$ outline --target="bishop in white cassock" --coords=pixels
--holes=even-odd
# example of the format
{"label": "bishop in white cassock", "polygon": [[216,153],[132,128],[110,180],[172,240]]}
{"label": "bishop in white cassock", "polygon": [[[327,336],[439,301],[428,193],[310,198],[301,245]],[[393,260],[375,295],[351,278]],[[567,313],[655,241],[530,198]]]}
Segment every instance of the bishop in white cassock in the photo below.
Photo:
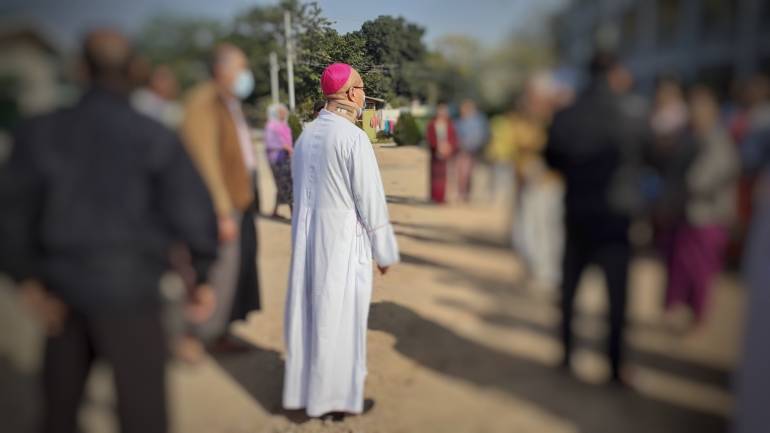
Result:
{"label": "bishop in white cassock", "polygon": [[285,314],[286,363],[283,402],[285,409],[305,409],[309,416],[317,417],[334,412],[362,414],[366,371],[366,345],[367,323],[373,278],[372,261],[376,262],[381,273],[399,261],[398,247],[389,219],[385,195],[373,147],[364,131],[354,125],[364,105],[363,82],[359,74],[347,64],[329,65],[322,75],[321,86],[328,103],[317,119],[308,124],[296,143],[292,162],[294,202],[292,225],[293,250]]}

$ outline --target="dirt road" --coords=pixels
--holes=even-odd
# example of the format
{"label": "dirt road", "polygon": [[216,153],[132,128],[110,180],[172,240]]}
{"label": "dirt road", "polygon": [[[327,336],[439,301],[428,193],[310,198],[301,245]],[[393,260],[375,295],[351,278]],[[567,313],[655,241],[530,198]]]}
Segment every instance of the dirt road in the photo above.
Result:
{"label": "dirt road", "polygon": [[[618,389],[600,385],[607,370],[602,354],[604,327],[604,288],[600,276],[593,273],[584,280],[579,300],[581,313],[577,328],[581,348],[576,356],[577,379],[553,368],[561,355],[557,337],[558,311],[550,295],[526,290],[520,282],[523,270],[509,248],[507,206],[457,205],[438,207],[426,203],[427,159],[420,148],[381,148],[377,152],[404,261],[384,277],[376,276],[369,335],[369,375],[365,394],[377,403],[370,413],[338,423],[309,420],[291,421],[280,409],[282,373],[282,332],[283,306],[290,253],[290,227],[286,221],[259,219],[260,264],[264,310],[234,328],[237,334],[255,346],[251,353],[212,358],[196,368],[173,366],[170,383],[175,432],[184,433],[353,432],[359,433],[606,432],[707,433],[724,431],[731,407],[729,376],[738,348],[744,293],[730,278],[721,278],[713,304],[715,309],[704,329],[696,335],[674,336],[661,324],[659,307],[661,272],[653,260],[638,259],[633,266],[629,358],[635,370],[635,390]],[[116,432],[111,410],[114,406],[108,372],[100,368],[92,379],[82,419],[90,432]],[[272,209],[272,180],[262,176],[263,210]],[[476,180],[480,190],[485,188],[486,171],[480,170]]]}

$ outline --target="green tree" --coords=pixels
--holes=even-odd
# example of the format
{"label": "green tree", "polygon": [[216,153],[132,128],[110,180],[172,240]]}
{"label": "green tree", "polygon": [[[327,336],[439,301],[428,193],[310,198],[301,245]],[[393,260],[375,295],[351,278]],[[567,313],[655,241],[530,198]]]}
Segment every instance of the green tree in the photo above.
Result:
{"label": "green tree", "polygon": [[[323,16],[320,8],[316,2],[303,3],[298,0],[283,0],[278,5],[256,6],[236,17],[232,31],[225,39],[242,48],[248,56],[250,65],[254,72],[256,84],[255,93],[257,97],[270,95],[269,52],[277,52],[282,67],[279,76],[280,89],[285,93],[287,79],[285,70],[286,46],[284,23],[284,11],[289,11],[292,17],[292,29],[295,48],[295,91],[298,103],[311,96],[309,75],[304,65],[313,62],[313,56],[317,55],[318,41],[323,41],[329,32],[335,32],[331,28],[331,22]],[[317,81],[313,86],[317,87]]]}
{"label": "green tree", "polygon": [[174,71],[184,89],[207,77],[206,60],[213,47],[226,33],[225,27],[217,21],[197,19],[186,19],[169,16],[159,16],[149,21],[143,28],[137,40],[137,46],[140,52],[155,64],[166,64]]}
{"label": "green tree", "polygon": [[365,22],[358,33],[365,42],[365,51],[375,69],[391,78],[394,94],[412,97],[425,97],[425,78],[423,62],[427,53],[427,49],[422,40],[425,29],[400,17],[384,16]]}
{"label": "green tree", "polygon": [[298,0],[282,0],[279,4],[255,6],[238,15],[231,22],[224,22],[164,16],[150,21],[143,29],[139,38],[139,47],[153,63],[169,64],[179,77],[182,87],[186,88],[207,77],[206,62],[215,43],[226,41],[241,47],[246,54],[255,77],[255,90],[250,103],[252,111],[265,107],[264,99],[270,95],[269,52],[277,52],[280,64],[279,83],[281,98],[286,102],[286,91],[284,11],[291,12],[295,51],[295,92],[297,106],[301,116],[308,118],[314,103],[322,98],[319,86],[320,75],[326,66],[335,62],[349,63],[361,73],[366,85],[366,95],[390,100],[408,100],[412,98],[424,98],[434,102],[438,97],[452,97],[465,82],[465,75],[454,62],[448,61],[442,53],[428,51],[422,40],[424,33],[423,28],[400,17],[381,16],[363,24],[361,30],[342,34],[333,29],[317,3]]}
{"label": "green tree", "polygon": [[416,145],[420,143],[423,137],[420,129],[414,116],[408,113],[402,113],[399,117],[398,122],[396,123],[393,135],[394,140],[399,146],[408,145]]}

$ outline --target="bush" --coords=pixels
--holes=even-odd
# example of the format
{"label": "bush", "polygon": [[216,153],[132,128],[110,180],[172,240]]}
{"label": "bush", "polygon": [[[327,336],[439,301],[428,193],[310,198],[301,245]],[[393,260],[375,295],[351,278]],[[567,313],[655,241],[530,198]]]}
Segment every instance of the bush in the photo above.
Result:
{"label": "bush", "polygon": [[421,141],[423,137],[415,119],[410,113],[404,113],[399,116],[398,121],[395,126],[393,134],[394,141],[400,146],[407,145],[418,145]]}
{"label": "bush", "polygon": [[297,140],[302,131],[302,124],[299,118],[295,113],[291,113],[288,118],[288,123],[292,133],[293,142]]}

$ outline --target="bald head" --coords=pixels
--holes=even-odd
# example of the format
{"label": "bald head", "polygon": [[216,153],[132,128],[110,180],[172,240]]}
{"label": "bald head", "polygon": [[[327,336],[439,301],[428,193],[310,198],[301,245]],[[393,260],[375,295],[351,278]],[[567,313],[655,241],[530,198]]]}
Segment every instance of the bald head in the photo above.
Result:
{"label": "bald head", "polygon": [[[334,93],[325,95],[327,100],[338,105],[350,107],[347,110],[354,114],[356,109],[363,109],[365,106],[365,100],[364,83],[362,78],[356,70],[351,68],[350,75],[345,83]],[[359,116],[360,112],[355,117]]]}
{"label": "bald head", "polygon": [[93,82],[108,83],[113,85],[128,86],[130,81],[130,73],[131,65],[134,54],[131,44],[127,38],[117,31],[109,29],[98,29],[86,34],[83,45],[83,59],[88,78]]}
{"label": "bald head", "polygon": [[325,95],[328,100],[348,100],[352,89],[364,87],[364,84],[362,78],[356,69],[352,68],[350,70],[350,74],[347,80],[336,92],[329,94]]}
{"label": "bald head", "polygon": [[243,70],[248,68],[248,63],[246,55],[241,49],[234,45],[227,43],[223,43],[216,46],[212,53],[209,66],[211,77],[224,89],[229,89],[239,73]]}

